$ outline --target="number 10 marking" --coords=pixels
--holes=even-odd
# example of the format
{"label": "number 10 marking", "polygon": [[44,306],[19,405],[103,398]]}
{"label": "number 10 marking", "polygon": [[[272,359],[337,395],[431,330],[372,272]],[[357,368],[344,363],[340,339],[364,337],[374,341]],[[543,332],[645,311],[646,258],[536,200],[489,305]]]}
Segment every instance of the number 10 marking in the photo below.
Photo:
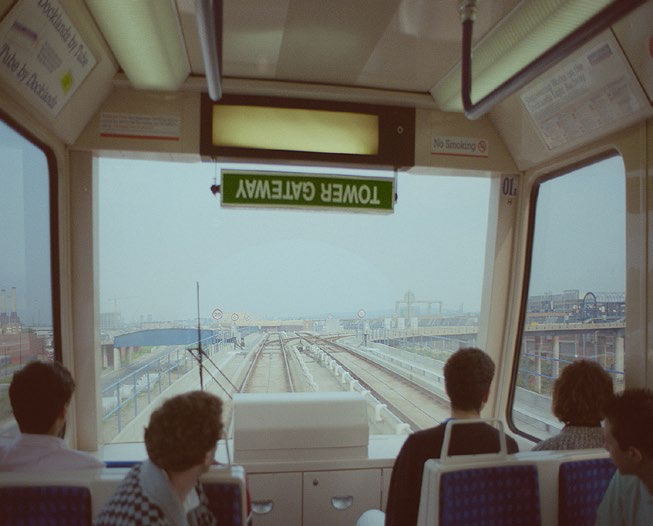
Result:
{"label": "number 10 marking", "polygon": [[515,181],[515,177],[511,176],[504,176],[502,183],[502,195],[509,197],[513,197],[517,196],[517,185]]}

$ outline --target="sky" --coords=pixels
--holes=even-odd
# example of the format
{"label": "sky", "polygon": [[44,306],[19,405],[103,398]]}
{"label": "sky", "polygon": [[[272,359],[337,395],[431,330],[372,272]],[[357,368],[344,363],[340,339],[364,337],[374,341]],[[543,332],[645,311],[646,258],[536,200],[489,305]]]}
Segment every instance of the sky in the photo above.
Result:
{"label": "sky", "polygon": [[48,166],[45,154],[0,121],[0,289],[6,289],[6,310],[11,311],[11,288],[16,287],[16,308],[22,323],[31,326],[48,325],[52,324],[50,254]]}
{"label": "sky", "polygon": [[444,309],[477,311],[480,303],[490,184],[489,179],[416,176],[400,173],[397,182],[398,200],[393,214],[386,215],[315,211],[222,208],[209,189],[219,169],[208,163],[188,164],[102,159],[100,163],[100,285],[104,311],[118,310],[126,319],[151,315],[154,320],[193,318],[196,314],[196,281],[200,284],[200,315],[205,318],[217,307],[224,312],[249,313],[260,318],[309,317],[316,315],[355,316],[359,309],[390,312],[410,289],[418,300],[442,301]]}
{"label": "sky", "polygon": [[[476,312],[480,307],[490,183],[482,177],[454,177],[399,174],[397,181],[398,202],[390,215],[224,208],[210,190],[220,169],[211,163],[176,163],[102,158],[99,163],[99,276],[101,312],[119,311],[125,321],[194,319],[197,314],[196,283],[200,284],[200,315],[205,318],[216,308],[262,318],[295,318],[319,316],[354,316],[358,311],[390,313],[409,290],[417,300],[442,302],[444,311]],[[597,292],[623,292],[625,287],[625,193],[622,161],[617,157],[542,184],[539,197],[530,295],[574,289]],[[18,313],[27,325],[51,324],[49,240],[49,212],[46,159],[29,144],[0,122],[0,240],[3,256],[0,260],[0,289],[17,288]],[[336,174],[332,168],[321,171]]]}
{"label": "sky", "polygon": [[577,289],[583,294],[587,292],[625,292],[625,191],[623,162],[620,157],[612,157],[599,163],[548,181],[542,184],[539,191],[535,229],[535,239],[530,291],[531,295]]}
{"label": "sky", "polygon": [[[151,316],[153,320],[188,319],[196,316],[196,282],[200,283],[200,315],[207,318],[214,308],[261,318],[297,318],[319,316],[354,316],[358,310],[390,312],[409,290],[417,300],[442,301],[444,311],[476,312],[480,307],[490,183],[486,178],[412,175],[399,173],[397,183],[398,200],[393,214],[387,215],[285,210],[224,208],[208,189],[219,175],[219,166],[207,163],[187,164],[103,159],[100,163],[100,280],[103,311],[119,310],[126,320]],[[623,167],[618,157],[542,184],[538,208],[531,288],[531,295],[579,288],[581,294],[588,291],[625,291],[625,205]]]}

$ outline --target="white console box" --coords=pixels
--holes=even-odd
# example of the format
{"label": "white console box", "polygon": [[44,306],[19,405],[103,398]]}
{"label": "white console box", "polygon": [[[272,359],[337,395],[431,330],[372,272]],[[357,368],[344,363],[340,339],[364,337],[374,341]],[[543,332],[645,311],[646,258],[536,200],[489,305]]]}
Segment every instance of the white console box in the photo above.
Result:
{"label": "white console box", "polygon": [[320,460],[367,458],[368,454],[369,428],[366,402],[360,393],[350,392],[235,394],[234,399],[233,426],[234,448],[234,461],[239,463],[250,462]]}

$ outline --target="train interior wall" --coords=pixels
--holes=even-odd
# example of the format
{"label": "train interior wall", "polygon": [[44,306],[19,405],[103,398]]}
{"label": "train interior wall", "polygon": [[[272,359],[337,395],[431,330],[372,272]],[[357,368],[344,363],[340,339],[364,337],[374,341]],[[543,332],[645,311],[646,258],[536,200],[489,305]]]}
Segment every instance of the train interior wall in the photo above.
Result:
{"label": "train interior wall", "polygon": [[[548,148],[524,109],[518,92],[500,104],[487,117],[471,122],[460,114],[437,111],[429,95],[412,97],[410,104],[416,107],[415,165],[409,173],[425,175],[481,175],[492,180],[481,313],[479,322],[478,345],[488,350],[498,367],[489,402],[483,416],[507,421],[511,379],[518,344],[517,333],[523,292],[531,192],[539,177],[612,150],[621,154],[626,170],[627,240],[627,327],[625,372],[627,387],[653,387],[653,290],[649,284],[653,278],[653,127],[651,104],[632,120],[604,134],[594,135],[554,148]],[[72,405],[69,435],[71,444],[83,450],[99,451],[108,459],[143,456],[143,444],[102,447],[100,426],[101,402],[98,398],[99,353],[99,322],[97,220],[97,168],[99,156],[199,163],[199,90],[195,84],[175,94],[137,91],[125,86],[124,79],[113,80],[119,68],[91,20],[83,0],[71,0],[65,3],[98,59],[98,65],[56,120],[38,111],[11,88],[0,83],[1,112],[22,129],[52,149],[56,160],[58,203],[61,328],[63,360],[76,377],[77,393]],[[314,525],[323,517],[310,488],[366,488],[356,512],[383,505],[394,457],[405,437],[371,437],[367,458],[244,463],[250,474],[251,491],[276,496],[282,504],[279,512],[293,518],[286,524],[299,524],[302,518],[292,504],[300,500],[314,515]],[[172,114],[180,118],[180,138],[173,142],[102,137],[100,121],[104,112],[136,112],[142,115]],[[296,97],[310,89],[313,96],[341,100],[360,100],[358,89],[330,88],[321,96],[320,87],[278,83],[263,85],[253,81],[227,81],[225,91],[262,95],[272,89]],[[432,156],[430,145],[433,135],[484,137],[491,144],[489,156],[478,159]],[[634,67],[633,77],[645,78],[651,57],[632,59],[634,44],[628,21],[624,21],[602,39],[618,40]],[[501,179],[512,174],[517,182],[517,195],[510,200],[501,195]],[[404,105],[400,93],[378,94],[368,102]],[[521,450],[529,450],[533,442],[516,435]],[[0,14],[14,3],[10,0],[0,0]],[[651,97],[650,77],[643,90]],[[223,445],[219,454],[222,460],[228,459]]]}

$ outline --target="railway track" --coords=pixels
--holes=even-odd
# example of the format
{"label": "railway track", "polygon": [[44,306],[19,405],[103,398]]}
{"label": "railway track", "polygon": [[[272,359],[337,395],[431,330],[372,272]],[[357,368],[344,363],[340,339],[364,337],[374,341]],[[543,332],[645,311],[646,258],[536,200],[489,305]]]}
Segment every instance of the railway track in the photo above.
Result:
{"label": "railway track", "polygon": [[295,392],[296,388],[291,369],[288,351],[286,347],[286,342],[296,338],[285,338],[279,333],[269,333],[259,347],[239,388],[239,392],[244,393],[279,392]]}
{"label": "railway track", "polygon": [[347,372],[355,380],[373,396],[383,404],[401,420],[409,425],[413,431],[432,426],[449,416],[449,403],[446,399],[407,379],[370,359],[353,352],[348,348],[330,339],[326,339],[306,334],[300,334],[305,340],[317,345]]}
{"label": "railway track", "polygon": [[[322,374],[321,388],[326,384],[326,390],[351,389],[350,385],[345,384],[340,372],[341,378],[336,378],[333,372],[326,370],[312,354],[304,349],[306,360],[301,367],[291,349],[292,342],[299,340],[317,346],[347,374],[347,378],[356,382],[400,421],[407,424],[412,431],[431,427],[449,416],[449,404],[447,400],[366,357],[362,356],[336,341],[336,337],[321,338],[307,333],[288,335],[280,333],[269,333],[254,352],[241,382],[236,384],[240,393],[260,393],[305,392],[312,390],[306,377],[306,363],[310,366],[313,374]],[[225,409],[225,418],[230,421],[231,411],[231,403],[227,403]],[[330,383],[325,380],[325,375],[333,379]]]}

